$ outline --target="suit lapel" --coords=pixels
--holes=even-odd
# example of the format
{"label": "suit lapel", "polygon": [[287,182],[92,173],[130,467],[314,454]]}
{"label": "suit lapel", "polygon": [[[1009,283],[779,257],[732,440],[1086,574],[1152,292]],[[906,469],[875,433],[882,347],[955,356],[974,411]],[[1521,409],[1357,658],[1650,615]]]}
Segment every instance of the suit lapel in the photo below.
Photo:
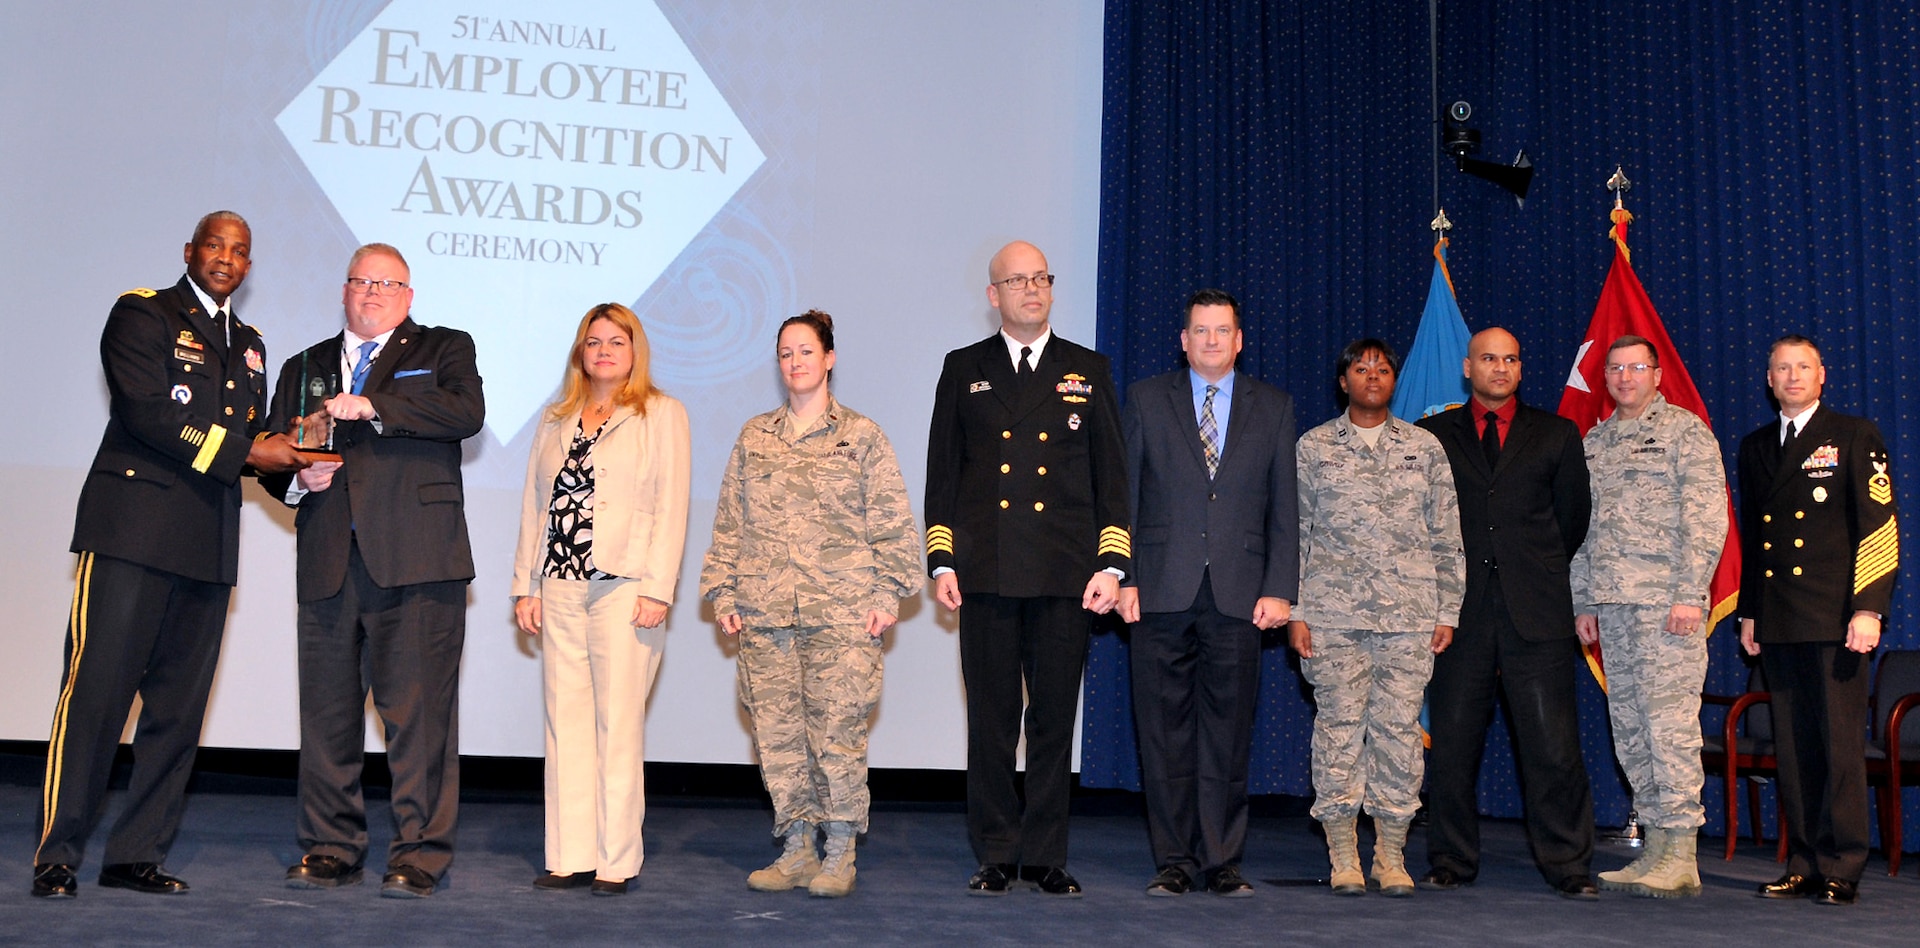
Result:
{"label": "suit lapel", "polygon": [[989,391],[1001,404],[1004,410],[1010,415],[1015,415],[1020,398],[1017,389],[1017,379],[1003,341],[997,333],[983,345],[978,365],[979,374],[989,385]]}
{"label": "suit lapel", "polygon": [[[1219,465],[1220,470],[1224,470],[1229,460],[1234,454],[1250,422],[1248,420],[1257,409],[1256,404],[1259,396],[1255,394],[1253,386],[1241,384],[1245,379],[1235,378],[1234,402],[1228,420],[1228,427]],[[1195,428],[1197,436],[1197,417]]]}
{"label": "suit lapel", "polygon": [[1176,384],[1170,385],[1166,390],[1168,410],[1175,421],[1175,429],[1183,434],[1182,440],[1199,470],[1205,472],[1204,449],[1198,430],[1198,424],[1191,398],[1191,375],[1183,374],[1177,377]]}
{"label": "suit lapel", "polygon": [[362,393],[381,390],[392,377],[400,361],[408,354],[408,348],[420,329],[409,316],[395,329],[385,345],[381,347],[369,371]]}
{"label": "suit lapel", "polygon": [[1480,438],[1475,429],[1475,418],[1471,402],[1466,406],[1457,411],[1457,419],[1453,435],[1459,443],[1463,454],[1470,458],[1470,463],[1490,481],[1495,471],[1488,464],[1480,444]]}
{"label": "suit lapel", "polygon": [[[1009,415],[1014,422],[1022,420],[1047,401],[1054,394],[1053,387],[1054,381],[1064,375],[1067,362],[1058,338],[1054,337],[1042,352],[1031,377],[1024,381],[1010,377],[1014,395],[1008,402]],[[1006,359],[1004,363],[1012,373],[1012,359]]]}
{"label": "suit lapel", "polygon": [[1515,413],[1506,436],[1502,442],[1498,465],[1492,469],[1492,475],[1497,478],[1499,472],[1509,466],[1510,460],[1521,446],[1525,444],[1533,426],[1532,420],[1522,406],[1516,405]]}

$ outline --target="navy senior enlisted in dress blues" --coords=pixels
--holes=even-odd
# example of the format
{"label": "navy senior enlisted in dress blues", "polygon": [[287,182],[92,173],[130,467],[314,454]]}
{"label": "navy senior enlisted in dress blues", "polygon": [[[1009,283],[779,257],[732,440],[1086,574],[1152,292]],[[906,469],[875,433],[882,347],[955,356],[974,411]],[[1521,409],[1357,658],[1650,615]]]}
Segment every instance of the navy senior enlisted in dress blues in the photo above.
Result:
{"label": "navy senior enlisted in dress blues", "polygon": [[116,301],[101,337],[101,356],[110,396],[108,424],[80,495],[71,550],[80,556],[66,642],[66,667],[54,714],[43,793],[43,823],[30,894],[43,898],[73,898],[78,890],[75,874],[107,790],[114,755],[135,693],[142,698],[127,802],[108,839],[100,885],[158,894],[185,893],[189,885],[161,868],[178,830],[237,569],[240,476],[253,471],[290,471],[307,465],[285,435],[267,436],[264,349],[257,331],[237,320],[230,299],[250,270],[250,228],[238,214],[220,210],[201,218],[183,252],[188,273],[172,288],[130,290]]}
{"label": "navy senior enlisted in dress blues", "polygon": [[1769,687],[1779,770],[1780,801],[1787,820],[1788,862],[1784,876],[1756,892],[1762,898],[1812,897],[1823,905],[1852,905],[1869,850],[1864,742],[1872,648],[1877,646],[1898,566],[1898,527],[1888,451],[1873,421],[1832,411],[1819,400],[1827,372],[1815,342],[1803,336],[1787,334],[1772,344],[1767,378],[1780,416],[1743,438],[1739,451],[1743,569],[1740,599],[1742,647],[1759,656]]}
{"label": "navy senior enlisted in dress blues", "polygon": [[[989,264],[988,302],[999,310],[1002,330],[983,341],[948,353],[938,385],[929,435],[926,508],[928,562],[937,601],[959,614],[961,664],[968,698],[968,835],[980,867],[968,881],[969,894],[1005,895],[1017,875],[1048,895],[1079,896],[1081,885],[1065,870],[1072,733],[1091,620],[1088,613],[1105,614],[1117,605],[1119,582],[1130,568],[1126,473],[1117,404],[1106,357],[1050,333],[1053,276],[1042,252],[1027,242],[1002,247]],[[1020,737],[1025,684],[1027,763],[1024,808],[1015,781],[1015,751]]]}

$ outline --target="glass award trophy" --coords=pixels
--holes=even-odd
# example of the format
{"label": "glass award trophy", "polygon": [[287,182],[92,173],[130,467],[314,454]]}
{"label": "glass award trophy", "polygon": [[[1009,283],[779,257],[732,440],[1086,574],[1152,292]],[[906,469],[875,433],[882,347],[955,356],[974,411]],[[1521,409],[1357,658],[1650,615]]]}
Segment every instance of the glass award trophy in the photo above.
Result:
{"label": "glass award trophy", "polygon": [[299,393],[299,414],[294,421],[293,437],[296,449],[313,461],[340,461],[341,457],[334,449],[334,420],[324,406],[325,402],[340,391],[338,377],[335,373],[310,371],[307,355],[303,352]]}

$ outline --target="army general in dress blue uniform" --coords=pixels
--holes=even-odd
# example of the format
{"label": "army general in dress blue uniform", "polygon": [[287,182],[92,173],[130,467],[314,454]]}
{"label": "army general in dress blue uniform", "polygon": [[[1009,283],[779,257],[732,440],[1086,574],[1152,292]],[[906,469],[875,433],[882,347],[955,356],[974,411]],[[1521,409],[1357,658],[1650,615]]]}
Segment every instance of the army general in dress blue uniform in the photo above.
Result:
{"label": "army general in dress blue uniform", "polygon": [[240,479],[245,472],[291,471],[307,465],[285,435],[267,436],[264,352],[259,333],[235,318],[230,299],[250,269],[250,228],[239,215],[223,210],[202,217],[183,253],[188,273],[172,288],[130,290],[117,300],[101,337],[101,356],[110,398],[108,425],[81,492],[71,548],[79,559],[66,643],[66,665],[52,723],[32,895],[64,899],[77,895],[76,870],[108,787],[114,755],[135,693],[142,698],[126,804],[108,838],[100,884],[150,893],[184,893],[189,886],[161,868],[178,830],[237,568]]}

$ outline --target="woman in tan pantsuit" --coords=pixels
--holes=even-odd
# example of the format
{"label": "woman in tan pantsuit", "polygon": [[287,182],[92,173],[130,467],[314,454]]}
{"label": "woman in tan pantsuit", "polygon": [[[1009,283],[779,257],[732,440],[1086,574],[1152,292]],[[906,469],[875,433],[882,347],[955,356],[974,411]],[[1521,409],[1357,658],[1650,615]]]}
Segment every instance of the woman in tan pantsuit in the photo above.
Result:
{"label": "woman in tan pantsuit", "polygon": [[512,587],[516,623],[523,632],[541,637],[545,707],[546,870],[533,883],[538,889],[590,888],[595,895],[623,895],[642,864],[644,713],[665,645],[664,621],[673,596],[685,540],[690,471],[689,429],[685,408],[650,383],[648,342],[636,316],[624,305],[608,303],[592,307],[579,323],[560,398],[544,412],[529,459]]}

